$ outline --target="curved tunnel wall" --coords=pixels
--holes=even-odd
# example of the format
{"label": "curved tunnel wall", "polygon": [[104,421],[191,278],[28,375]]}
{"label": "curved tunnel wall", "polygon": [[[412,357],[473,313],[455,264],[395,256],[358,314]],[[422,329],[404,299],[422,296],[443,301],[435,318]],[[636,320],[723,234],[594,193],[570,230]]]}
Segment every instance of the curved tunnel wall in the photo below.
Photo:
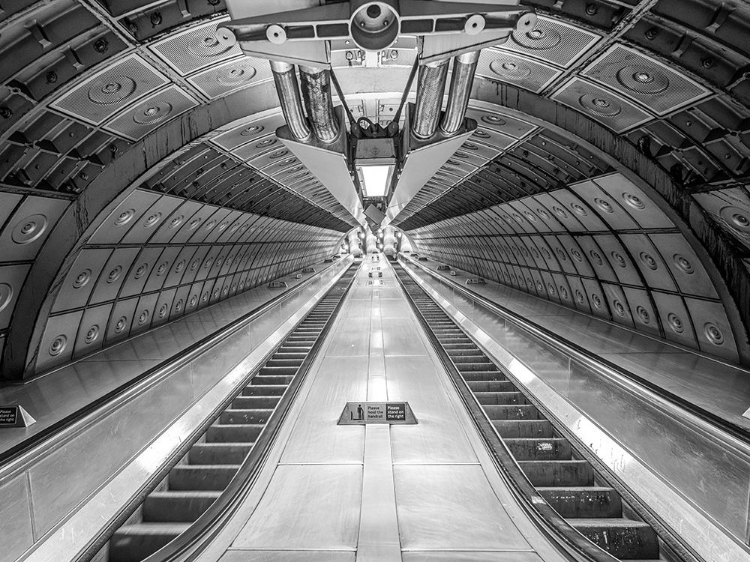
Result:
{"label": "curved tunnel wall", "polygon": [[322,229],[141,190],[136,190],[117,207],[78,252],[69,270],[56,283],[59,287],[38,348],[30,350],[27,362],[35,372],[42,371],[123,340],[301,268],[331,255],[342,235]]}
{"label": "curved tunnel wall", "polygon": [[[66,258],[67,269],[58,273],[47,298],[51,301],[50,314],[38,320],[42,336],[37,345],[28,350],[25,371],[31,374],[44,371],[100,349],[306,266],[332,254],[341,238],[341,233],[317,227],[201,203],[137,188],[111,211],[89,239]],[[4,197],[5,202],[20,201],[0,236],[5,258],[15,263],[0,266],[3,277],[0,286],[0,328],[9,328],[17,297],[39,249],[70,202],[36,197]],[[4,378],[15,378],[14,373],[3,373]]]}
{"label": "curved tunnel wall", "polygon": [[409,232],[419,253],[543,298],[604,319],[733,361],[739,360],[734,334],[723,305],[702,263],[675,225],[640,189],[620,174],[612,173],[540,194],[435,223]]}
{"label": "curved tunnel wall", "polygon": [[[732,359],[732,340],[741,361],[750,364],[747,328],[750,323],[750,200],[746,190],[750,163],[750,79],[748,75],[750,8],[709,0],[663,0],[629,6],[604,0],[533,1],[541,16],[534,34],[514,34],[506,44],[481,52],[472,99],[483,137],[473,137],[431,182],[398,224],[428,252],[462,262],[512,285],[511,267],[522,267],[541,276],[568,275],[549,297],[560,299],[560,285],[575,297],[574,278],[598,282],[608,314],[617,314],[616,297],[628,314],[616,321]],[[156,291],[154,273],[176,251],[171,239],[134,237],[96,246],[88,238],[131,191],[164,207],[163,219],[192,203],[220,212],[261,214],[275,237],[264,244],[288,243],[289,257],[317,236],[313,253],[354,225],[325,189],[278,145],[272,132],[279,123],[278,103],[267,62],[245,58],[237,47],[227,48],[215,41],[214,28],[226,15],[224,2],[124,1],[16,1],[0,12],[0,299],[0,370],[5,378],[27,377],[107,341],[107,331],[121,294],[100,303],[95,272],[106,269],[110,256],[129,250],[162,254],[148,257],[149,275],[121,281]],[[387,122],[416,54],[415,48],[398,45],[382,68],[366,68],[342,50],[332,52],[334,66],[354,113]],[[675,224],[632,233],[577,189],[598,183],[615,169]],[[570,224],[553,217],[565,230],[511,229],[500,216],[515,200],[559,194],[580,198],[580,205],[607,228],[598,231],[576,214]],[[544,236],[592,240],[603,253],[602,271],[565,268],[565,261],[539,263],[525,243],[529,256],[502,256],[505,243],[484,241],[478,251],[475,235],[517,239],[532,236],[537,252],[553,248]],[[50,363],[45,355],[55,341],[52,319],[78,313],[83,324]],[[629,246],[636,234],[645,236],[667,280],[656,283],[642,267],[637,248]],[[674,256],[662,242],[670,235],[695,271],[684,280],[673,270]],[[697,306],[709,309],[725,341],[718,345],[700,340],[707,322]],[[148,314],[156,313],[187,284],[170,279]],[[203,243],[189,236],[183,243],[213,252],[226,238],[209,234]],[[104,314],[84,330],[96,306],[113,305],[104,329]],[[669,312],[683,319],[684,335],[671,334]],[[492,217],[479,232],[466,213]],[[303,233],[282,242],[285,220]],[[88,344],[78,342],[96,324],[101,335]],[[78,291],[70,288],[90,268],[92,278]],[[705,273],[712,282],[697,289],[688,284]],[[458,239],[450,241],[433,227],[451,228]],[[216,278],[228,277],[230,268],[222,258]],[[668,296],[685,309],[659,304]],[[626,259],[627,268],[620,268],[612,250]],[[135,300],[130,284],[121,296]],[[253,262],[263,268],[260,250]]]}

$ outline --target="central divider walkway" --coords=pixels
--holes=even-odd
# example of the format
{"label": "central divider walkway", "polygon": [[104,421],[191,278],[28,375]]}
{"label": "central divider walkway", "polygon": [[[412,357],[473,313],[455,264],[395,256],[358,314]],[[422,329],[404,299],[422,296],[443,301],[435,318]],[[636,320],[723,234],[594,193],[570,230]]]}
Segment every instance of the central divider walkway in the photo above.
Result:
{"label": "central divider walkway", "polygon": [[[478,434],[426,338],[384,258],[376,263],[367,256],[334,326],[296,400],[253,489],[237,513],[199,559],[204,562],[303,561],[392,562],[463,561],[548,562],[564,560],[530,522],[500,478]],[[419,425],[336,425],[347,401],[409,401]]]}

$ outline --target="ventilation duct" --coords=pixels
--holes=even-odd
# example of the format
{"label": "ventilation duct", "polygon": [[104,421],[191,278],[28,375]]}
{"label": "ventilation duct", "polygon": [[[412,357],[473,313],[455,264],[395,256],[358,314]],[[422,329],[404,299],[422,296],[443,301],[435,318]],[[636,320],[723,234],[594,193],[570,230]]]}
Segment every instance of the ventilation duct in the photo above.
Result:
{"label": "ventilation duct", "polygon": [[304,102],[316,138],[323,144],[333,143],[338,137],[340,132],[340,127],[335,115],[333,105],[331,87],[330,71],[326,69],[300,66],[300,72]]}
{"label": "ventilation duct", "polygon": [[454,57],[448,103],[440,127],[443,133],[450,136],[455,134],[460,130],[464,123],[465,116],[469,101],[475,73],[481,51],[474,51]]}
{"label": "ventilation duct", "polygon": [[293,137],[297,140],[304,141],[310,140],[312,133],[303,112],[297,80],[296,72],[294,66],[285,62],[271,61],[270,62],[281,107],[285,120]]}
{"label": "ventilation duct", "polygon": [[412,134],[417,138],[423,140],[428,139],[433,136],[436,131],[440,117],[443,97],[449,64],[449,60],[445,59],[434,62],[426,63],[420,67],[415,108],[411,128]]}

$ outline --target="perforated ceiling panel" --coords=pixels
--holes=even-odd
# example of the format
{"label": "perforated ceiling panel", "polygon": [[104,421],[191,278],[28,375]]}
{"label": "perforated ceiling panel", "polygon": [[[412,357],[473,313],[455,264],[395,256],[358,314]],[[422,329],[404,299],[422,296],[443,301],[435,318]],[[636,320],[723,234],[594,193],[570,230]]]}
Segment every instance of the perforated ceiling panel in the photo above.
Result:
{"label": "perforated ceiling panel", "polygon": [[168,82],[166,77],[139,56],[132,55],[125,58],[120,62],[96,74],[54,102],[52,106],[72,116],[95,124],[99,124],[134,101]]}
{"label": "perforated ceiling panel", "polygon": [[216,28],[219,23],[225,21],[227,17],[220,20],[211,22],[169,36],[165,39],[152,45],[150,49],[155,52],[173,68],[182,75],[186,75],[213,65],[217,62],[240,56],[242,53],[238,45],[228,46],[221,44],[218,40],[216,34]]}
{"label": "perforated ceiling panel", "polygon": [[529,58],[521,56],[497,49],[489,49],[482,52],[478,65],[477,75],[512,83],[534,92],[539,92],[555,78],[560,75],[562,71],[540,62],[535,62]]}
{"label": "perforated ceiling panel", "polygon": [[666,65],[652,60],[632,49],[616,44],[589,67],[583,71],[583,75],[597,81],[646,106],[658,115],[663,115],[687,104],[694,103],[708,94],[708,90],[671,69]]}
{"label": "perforated ceiling panel", "polygon": [[599,40],[600,36],[596,34],[566,23],[547,17],[539,17],[535,29],[528,31],[514,31],[508,41],[498,48],[540,59],[562,67],[569,67]]}
{"label": "perforated ceiling panel", "polygon": [[579,78],[574,78],[554,94],[553,98],[572,107],[577,110],[583,112],[592,118],[603,123],[617,132],[626,131],[652,119],[651,115],[623,97],[597,85]]}

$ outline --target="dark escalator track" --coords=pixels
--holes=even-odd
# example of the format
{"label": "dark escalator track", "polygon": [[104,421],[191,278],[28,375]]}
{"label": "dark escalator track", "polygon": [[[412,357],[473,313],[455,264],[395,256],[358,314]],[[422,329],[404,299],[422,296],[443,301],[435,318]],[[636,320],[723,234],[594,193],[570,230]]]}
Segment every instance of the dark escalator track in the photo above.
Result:
{"label": "dark escalator track", "polygon": [[619,560],[660,560],[660,541],[654,529],[635,515],[616,490],[605,482],[591,464],[503,373],[500,369],[411,277],[399,263],[392,263],[396,275],[423,322],[470,390],[525,475],[539,494],[570,525],[593,543]]}
{"label": "dark escalator track", "polygon": [[[269,422],[284,414],[278,407],[294,382],[298,388],[297,377],[303,377],[311,362],[311,355],[325,336],[337,310],[353,279],[360,264],[355,262],[331,289],[297,326],[215,420],[157,486],[146,497],[144,502],[114,534],[109,541],[108,562],[140,562],[185,532],[223,493],[261,437]],[[288,399],[285,405],[286,411],[291,403]]]}

